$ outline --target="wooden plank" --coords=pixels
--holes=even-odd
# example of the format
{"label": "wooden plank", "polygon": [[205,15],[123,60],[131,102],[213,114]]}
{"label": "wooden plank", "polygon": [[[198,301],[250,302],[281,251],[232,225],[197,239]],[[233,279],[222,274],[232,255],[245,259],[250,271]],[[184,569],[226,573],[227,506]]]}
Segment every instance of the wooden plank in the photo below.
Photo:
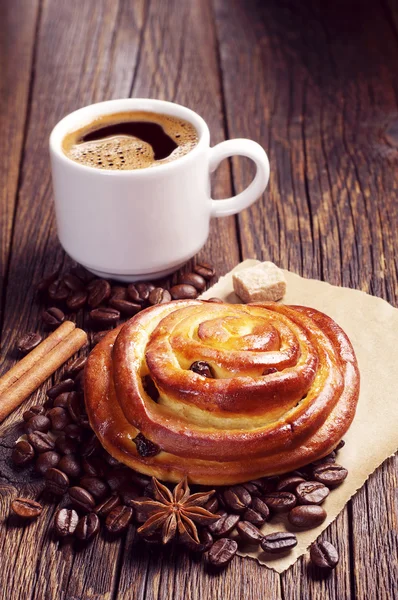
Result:
{"label": "wooden plank", "polygon": [[[140,59],[132,92],[134,97],[156,97],[177,102],[186,105],[200,113],[209,125],[213,144],[226,139],[223,124],[223,102],[218,71],[216,42],[210,2],[201,0],[179,3],[169,0],[161,2],[151,2],[144,35]],[[248,562],[243,568],[241,559],[236,560],[228,573],[217,579],[206,573],[201,563],[181,552],[170,554],[169,550],[146,549],[144,545],[133,545],[130,536],[122,553],[118,588],[114,593],[113,599],[126,600],[130,598],[183,600],[197,598],[204,600],[216,597],[223,598],[238,598],[236,590],[243,590],[243,582],[247,569],[253,569],[253,573],[259,572],[258,566]],[[209,240],[199,256],[214,263],[219,274],[228,271],[240,260],[234,218],[213,220]],[[213,186],[215,197],[228,197],[231,193],[229,167],[225,161],[217,171]],[[248,585],[245,598],[257,598],[255,590]]]}
{"label": "wooden plank", "polygon": [[[38,37],[37,57],[29,123],[24,153],[13,249],[6,300],[2,351],[7,357],[2,368],[7,369],[15,358],[12,350],[19,335],[39,323],[39,305],[34,302],[34,285],[43,275],[65,259],[56,238],[51,200],[49,159],[47,147],[50,130],[61,117],[78,107],[103,98],[128,96],[138,51],[139,34],[143,24],[144,2],[125,3],[111,2],[82,3],[76,0],[66,3],[49,0],[44,2]],[[88,582],[82,575],[85,553],[77,554],[68,543],[59,550],[59,542],[51,537],[51,522],[55,507],[49,507],[45,515],[34,524],[26,528],[6,526],[6,535],[2,535],[2,556],[8,556],[7,567],[0,572],[0,598],[22,597],[53,600],[64,597],[79,597],[82,586],[87,585],[87,595],[97,588],[101,597],[111,589],[121,541],[112,546],[100,538],[86,551],[99,571],[87,570]],[[9,464],[11,441],[17,437],[12,424],[21,419],[22,408],[12,415],[1,427],[2,439],[7,441],[4,450],[7,459],[0,466]],[[9,494],[32,493],[18,476],[10,470],[5,474],[15,480],[14,488],[8,486]],[[102,560],[114,566],[104,571]],[[93,552],[102,558],[96,561]]]}
{"label": "wooden plank", "polygon": [[39,7],[39,0],[34,0],[27,5],[21,0],[16,0],[14,4],[2,3],[0,7],[0,128],[1,132],[0,145],[0,179],[1,183],[0,194],[0,321],[2,313],[2,303],[5,287],[14,218],[19,173],[28,107],[28,102],[31,79],[31,68],[34,49],[35,31]]}
{"label": "wooden plank", "polygon": [[[396,169],[398,157],[396,139],[397,92],[396,73],[397,39],[388,25],[382,8],[376,3],[347,3],[247,2],[236,0],[227,4],[215,0],[226,101],[228,127],[231,136],[241,135],[257,139],[269,153],[272,169],[270,188],[263,199],[239,218],[243,256],[274,260],[282,266],[306,275],[325,279],[333,283],[359,288],[397,303],[396,231],[398,223]],[[390,559],[396,555],[396,513],[394,495],[396,459],[391,459],[378,471],[324,536],[339,547],[342,564],[328,580],[313,583],[308,577],[305,560],[300,561],[282,577],[283,593],[287,598],[349,598],[392,597],[397,580],[397,564]],[[234,184],[239,188],[247,184],[251,174],[242,163],[234,161]]]}
{"label": "wooden plank", "polygon": [[[158,0],[149,2],[148,26],[144,37],[140,60],[132,92],[132,97],[152,97],[180,103],[198,112],[206,121],[210,130],[212,145],[224,140],[226,136],[223,125],[223,100],[221,95],[213,21],[208,1],[193,0],[189,2],[176,2],[172,0]],[[212,220],[209,241],[199,254],[198,259],[212,261],[219,276],[230,270],[239,260],[239,254],[236,234],[235,221],[233,217]],[[231,196],[229,164],[224,160],[213,178],[212,192],[215,198]]]}

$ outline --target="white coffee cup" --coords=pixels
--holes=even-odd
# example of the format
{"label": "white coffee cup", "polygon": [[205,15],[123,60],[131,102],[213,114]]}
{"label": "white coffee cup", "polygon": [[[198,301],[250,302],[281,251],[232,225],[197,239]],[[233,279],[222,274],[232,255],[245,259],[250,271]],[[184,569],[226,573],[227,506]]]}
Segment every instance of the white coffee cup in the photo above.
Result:
{"label": "white coffee cup", "polygon": [[[195,112],[175,103],[151,99],[121,99],[97,103],[80,109],[63,118],[54,128],[50,137],[50,151],[58,236],[65,251],[75,260],[97,275],[123,281],[143,280],[160,277],[175,270],[199,251],[207,241],[210,218],[232,215],[251,205],[265,190],[269,177],[269,161],[262,147],[249,139],[235,139],[222,142],[211,148],[209,130],[204,120]],[[67,134],[91,122],[100,116],[125,111],[147,111],[171,115],[192,122],[198,133],[198,143],[190,152],[173,161],[152,167],[133,170],[104,170],[74,162],[63,153],[62,142]],[[210,190],[210,175],[223,159],[236,155],[244,156],[253,160],[256,166],[255,178],[245,190],[233,197],[222,200],[212,200]]]}

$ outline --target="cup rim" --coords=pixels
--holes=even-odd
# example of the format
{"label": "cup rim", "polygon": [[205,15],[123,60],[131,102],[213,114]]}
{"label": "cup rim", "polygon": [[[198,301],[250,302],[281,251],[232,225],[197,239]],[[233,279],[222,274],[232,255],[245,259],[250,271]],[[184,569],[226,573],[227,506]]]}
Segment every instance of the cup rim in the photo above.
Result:
{"label": "cup rim", "polygon": [[[66,164],[72,165],[83,172],[95,173],[99,176],[118,177],[145,177],[177,168],[195,157],[205,146],[210,147],[210,133],[207,124],[200,115],[188,107],[172,102],[158,99],[146,98],[124,98],[104,101],[84,106],[70,113],[61,119],[52,129],[49,139],[50,154],[54,155]],[[99,169],[73,161],[62,151],[62,141],[68,133],[82,126],[98,116],[126,111],[127,110],[141,110],[151,112],[156,112],[185,119],[196,127],[198,134],[198,142],[195,147],[186,154],[173,161],[150,168],[121,170]]]}

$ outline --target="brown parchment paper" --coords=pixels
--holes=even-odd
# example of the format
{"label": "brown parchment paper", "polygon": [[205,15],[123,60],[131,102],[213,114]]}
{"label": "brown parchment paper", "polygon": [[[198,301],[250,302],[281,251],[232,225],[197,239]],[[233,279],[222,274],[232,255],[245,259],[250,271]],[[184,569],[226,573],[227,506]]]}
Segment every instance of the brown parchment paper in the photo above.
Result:
{"label": "brown parchment paper", "polygon": [[[239,551],[240,555],[255,558],[260,563],[281,573],[293,564],[319,535],[337,516],[351,497],[361,487],[372,472],[387,458],[398,450],[398,388],[397,384],[398,358],[398,311],[385,301],[357,290],[333,286],[324,282],[304,278],[284,270],[287,282],[287,293],[282,302],[286,304],[299,304],[316,308],[331,316],[347,333],[354,347],[359,364],[361,379],[360,396],[355,418],[345,437],[346,444],[339,452],[337,461],[349,470],[348,478],[340,487],[332,491],[323,505],[328,515],[324,523],[319,527],[306,531],[295,531],[299,543],[292,552],[283,557],[269,559],[263,552],[247,547],[247,551]],[[221,279],[200,297],[207,299],[215,296],[236,304],[240,300],[233,292],[232,273],[256,264],[257,260],[246,260]],[[283,519],[264,525],[264,533],[285,530]]]}

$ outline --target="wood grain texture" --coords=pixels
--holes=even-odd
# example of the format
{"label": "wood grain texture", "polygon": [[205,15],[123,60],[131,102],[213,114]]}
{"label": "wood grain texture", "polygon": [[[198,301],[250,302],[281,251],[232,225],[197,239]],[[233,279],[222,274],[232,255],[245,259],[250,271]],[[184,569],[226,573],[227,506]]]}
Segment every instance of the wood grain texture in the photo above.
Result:
{"label": "wood grain texture", "polygon": [[[94,2],[46,0],[18,1],[0,3],[0,104],[1,144],[8,144],[7,160],[0,165],[0,289],[4,301],[0,373],[15,361],[14,347],[19,335],[39,324],[39,306],[34,299],[34,283],[56,265],[69,264],[56,239],[47,145],[50,130],[63,115],[85,104],[115,97],[157,97],[177,101],[198,111],[209,124],[213,144],[229,137],[249,137],[261,143],[269,153],[272,171],[270,185],[262,200],[236,218],[214,220],[209,241],[198,257],[215,263],[219,275],[229,270],[242,256],[269,259],[298,273],[365,290],[397,304],[398,269],[396,233],[398,224],[398,100],[396,69],[398,50],[398,9],[394,0],[337,2],[286,0],[133,0],[98,0]],[[30,469],[18,472],[10,466],[10,455],[25,405],[0,426],[0,600],[212,600],[393,599],[398,588],[397,458],[392,458],[378,469],[323,536],[338,547],[341,557],[338,569],[325,575],[311,567],[306,556],[281,577],[250,560],[236,559],[231,567],[218,576],[208,572],[202,563],[176,549],[164,551],[138,542],[133,526],[121,539],[110,540],[104,533],[84,550],[56,540],[50,530],[56,505],[48,505],[39,521],[20,527],[8,514],[10,500],[20,492],[36,498],[42,486]],[[215,197],[225,197],[247,185],[253,173],[248,162],[234,159],[232,173],[227,161],[220,166],[212,183]],[[43,389],[32,396],[30,404],[43,400]]]}
{"label": "wood grain texture", "polygon": [[22,155],[25,132],[25,125],[28,114],[29,96],[32,79],[32,62],[34,53],[36,34],[36,23],[38,18],[39,4],[38,0],[34,0],[26,6],[22,0],[18,0],[12,5],[6,2],[0,3],[0,129],[1,133],[0,146],[1,159],[0,164],[0,179],[1,183],[0,194],[0,320],[2,315],[2,304],[5,288],[16,202],[20,166]]}
{"label": "wood grain texture", "polygon": [[[272,167],[270,186],[263,200],[239,217],[242,256],[274,260],[282,266],[304,275],[363,290],[383,297],[397,306],[396,232],[398,224],[398,193],[395,174],[397,166],[397,83],[395,71],[398,50],[395,22],[382,3],[350,3],[246,2],[236,0],[228,4],[215,0],[229,135],[253,137],[268,150]],[[398,462],[396,458],[386,461],[324,535],[341,550],[341,563],[334,573],[316,583],[308,579],[306,560],[300,561],[281,577],[283,593],[288,598],[393,598],[397,583],[397,527],[396,471]],[[247,184],[251,173],[235,160],[233,172],[235,185],[239,188]]]}

